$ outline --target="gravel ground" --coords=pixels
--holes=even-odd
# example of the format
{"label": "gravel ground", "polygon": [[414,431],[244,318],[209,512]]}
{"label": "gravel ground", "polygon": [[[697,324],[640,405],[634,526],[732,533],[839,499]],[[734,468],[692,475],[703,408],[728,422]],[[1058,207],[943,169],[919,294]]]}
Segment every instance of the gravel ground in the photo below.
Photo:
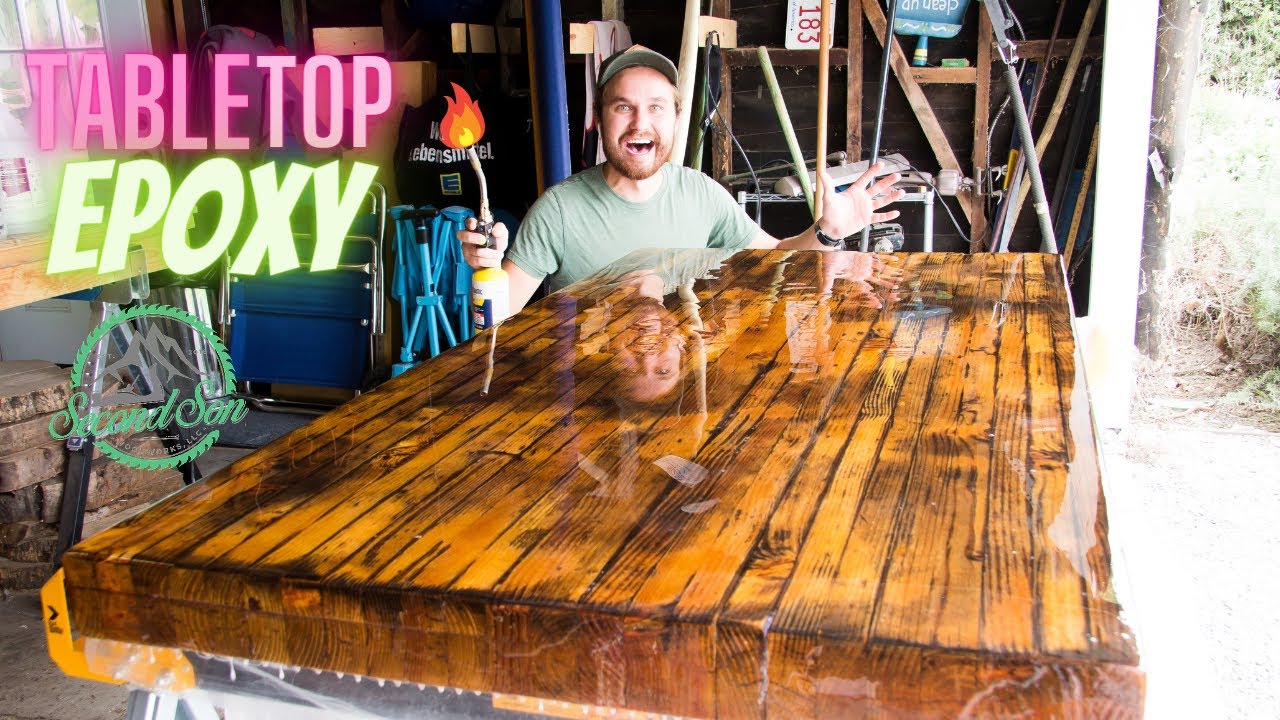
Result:
{"label": "gravel ground", "polygon": [[1186,416],[1169,422],[1137,421],[1125,433],[1104,439],[1108,474],[1107,491],[1121,596],[1139,638],[1144,667],[1148,673],[1148,718],[1253,718],[1274,720],[1280,713],[1280,552],[1280,435],[1245,425],[1212,427],[1219,418]]}

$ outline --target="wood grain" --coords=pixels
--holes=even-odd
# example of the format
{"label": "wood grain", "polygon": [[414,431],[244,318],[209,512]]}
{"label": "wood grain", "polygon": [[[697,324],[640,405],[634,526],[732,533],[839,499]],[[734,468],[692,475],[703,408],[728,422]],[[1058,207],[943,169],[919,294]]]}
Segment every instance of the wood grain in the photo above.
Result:
{"label": "wood grain", "polygon": [[863,15],[857,6],[856,0],[849,0],[845,5],[848,34],[848,61],[846,79],[846,153],[850,161],[857,161],[861,159],[862,141],[864,37],[863,26]]}
{"label": "wood grain", "polygon": [[911,75],[918,84],[975,84],[978,79],[977,69],[973,67],[926,67],[922,68],[913,68]]}
{"label": "wood grain", "polygon": [[[715,142],[711,143],[712,149],[712,176],[717,179],[733,173],[733,155],[734,149],[728,132],[721,132],[716,135]],[[732,127],[732,64],[726,61],[722,65],[720,73],[721,95],[717,113],[723,120],[725,127]],[[710,13],[713,17],[730,18],[730,0],[710,0]]]}
{"label": "wood grain", "polygon": [[[0,242],[0,310],[17,306],[130,278],[132,274],[126,265],[126,270],[99,274],[96,268],[53,274],[47,274],[52,235],[51,231],[42,233],[15,235]],[[159,229],[152,229],[139,234],[130,240],[130,245],[141,247],[145,255],[145,271],[152,272],[166,269],[161,249],[161,238]],[[82,229],[77,245],[78,250],[100,250],[105,239],[105,226],[99,225]]]}
{"label": "wood grain", "polygon": [[[992,45],[984,40],[992,34],[991,20],[984,6],[979,6],[977,13],[979,20],[978,36],[980,40],[978,45],[976,62],[977,78],[975,89],[975,107],[973,127],[972,164],[974,175],[978,176],[987,172],[989,147],[988,136],[990,121],[990,100],[992,65]],[[970,253],[977,253],[987,246],[986,240],[989,224],[986,217],[986,197],[976,190],[964,193],[972,210],[970,214]]]}
{"label": "wood grain", "polygon": [[383,678],[639,711],[697,717],[1142,716],[1144,685],[1137,652],[1114,595],[1098,458],[1061,263],[1055,256],[1003,254],[871,256],[841,253],[699,251],[636,254],[500,324],[489,392],[483,392],[489,338],[483,335],[367,393],[138,516],[79,545],[65,555],[71,614],[80,632],[93,636]]}

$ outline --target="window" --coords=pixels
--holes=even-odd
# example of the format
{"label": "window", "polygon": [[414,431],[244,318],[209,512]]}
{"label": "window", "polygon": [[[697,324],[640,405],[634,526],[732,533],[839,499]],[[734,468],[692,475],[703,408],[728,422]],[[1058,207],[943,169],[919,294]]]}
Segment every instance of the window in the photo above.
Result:
{"label": "window", "polygon": [[[78,71],[85,51],[101,52],[105,50],[101,7],[98,0],[0,0],[0,150],[0,200],[5,215],[0,232],[34,232],[47,227],[51,210],[49,181],[57,182],[56,172],[51,174],[53,155],[34,153],[30,139],[35,135],[30,80],[26,68],[26,57],[39,52],[67,52],[73,71]],[[68,76],[60,72],[55,85],[55,122],[63,128],[71,127],[72,104]]]}
{"label": "window", "polygon": [[[68,51],[72,65],[78,69],[78,63],[85,50],[102,51],[104,47],[103,27],[100,0],[0,0],[0,106],[20,121],[24,121],[30,102],[30,85],[24,61],[27,54],[44,50]],[[65,92],[65,86],[59,88],[60,94]]]}

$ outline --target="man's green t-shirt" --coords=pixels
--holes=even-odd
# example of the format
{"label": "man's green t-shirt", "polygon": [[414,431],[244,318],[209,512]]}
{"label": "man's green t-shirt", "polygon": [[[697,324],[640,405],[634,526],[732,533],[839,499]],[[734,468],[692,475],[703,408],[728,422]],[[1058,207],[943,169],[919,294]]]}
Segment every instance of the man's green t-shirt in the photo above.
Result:
{"label": "man's green t-shirt", "polygon": [[620,197],[606,184],[600,164],[554,186],[538,199],[520,226],[506,258],[534,278],[550,277],[552,291],[558,290],[597,271],[639,248],[709,248],[742,249],[757,236],[759,229],[726,191],[702,172],[668,163],[663,166],[663,186],[646,202],[631,202]]}

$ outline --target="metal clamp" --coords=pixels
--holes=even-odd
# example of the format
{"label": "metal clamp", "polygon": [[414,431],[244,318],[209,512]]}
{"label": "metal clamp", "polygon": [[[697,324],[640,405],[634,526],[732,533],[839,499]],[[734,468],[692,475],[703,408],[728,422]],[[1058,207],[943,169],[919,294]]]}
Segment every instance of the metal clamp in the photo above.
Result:
{"label": "metal clamp", "polygon": [[1007,31],[1013,26],[1012,19],[1006,15],[1001,0],[983,0],[990,19],[1000,55],[1005,65],[1011,65],[1019,60],[1016,44],[1009,39]]}

